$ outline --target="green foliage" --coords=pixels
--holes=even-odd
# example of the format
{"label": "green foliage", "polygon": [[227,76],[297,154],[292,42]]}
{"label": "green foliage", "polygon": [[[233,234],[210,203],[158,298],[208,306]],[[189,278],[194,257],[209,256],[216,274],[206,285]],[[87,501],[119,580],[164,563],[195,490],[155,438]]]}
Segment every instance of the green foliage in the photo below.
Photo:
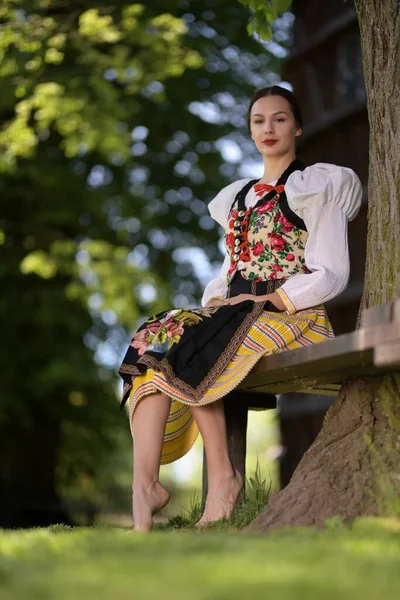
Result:
{"label": "green foliage", "polygon": [[186,29],[182,20],[166,13],[144,18],[145,5],[125,3],[108,7],[97,1],[98,6],[83,10],[73,3],[67,10],[64,2],[31,1],[17,0],[2,7],[2,25],[0,73],[8,89],[7,94],[10,108],[14,104],[14,114],[4,122],[0,130],[0,170],[15,168],[17,159],[32,157],[41,135],[52,129],[62,137],[60,145],[67,158],[95,151],[107,161],[115,154],[121,162],[128,159],[131,140],[130,132],[120,126],[136,108],[129,100],[137,96],[146,85],[155,80],[161,81],[182,75],[186,68],[198,68],[203,62],[198,53],[182,46],[181,39]]}
{"label": "green foliage", "polygon": [[239,0],[240,3],[249,7],[252,13],[252,18],[247,28],[249,34],[251,35],[255,33],[262,39],[268,41],[272,39],[273,34],[271,24],[280,16],[289,9],[292,3],[292,0]]}
{"label": "green foliage", "polygon": [[273,531],[267,537],[223,532],[176,532],[145,534],[132,534],[127,531],[107,528],[91,529],[76,529],[58,528],[3,533],[0,542],[0,597],[24,600],[41,600],[45,598],[56,598],[60,600],[107,600],[116,596],[122,600],[134,598],[177,600],[219,598],[242,600],[249,597],[263,599],[267,597],[289,600],[307,599],[352,600],[359,598],[365,600],[396,599],[400,583],[400,530],[398,521],[361,519],[350,528],[322,531],[310,528]]}
{"label": "green foliage", "polygon": [[108,2],[97,0],[88,6],[76,0],[9,0],[1,3],[0,68],[0,205],[0,281],[3,293],[0,297],[0,316],[3,339],[8,341],[0,347],[3,375],[0,396],[0,487],[28,500],[41,493],[27,474],[39,469],[45,482],[56,481],[56,488],[75,497],[74,485],[89,499],[97,501],[101,495],[96,485],[103,471],[110,474],[110,486],[125,479],[112,467],[114,450],[130,456],[130,437],[125,417],[118,410],[115,372],[131,333],[145,315],[154,314],[173,305],[196,305],[202,288],[196,266],[188,251],[178,255],[176,250],[196,248],[219,264],[218,233],[207,214],[206,203],[220,188],[238,176],[236,163],[225,164],[218,143],[230,139],[252,159],[245,123],[246,101],[255,88],[276,79],[277,60],[245,32],[247,9],[235,2],[207,0],[183,5],[173,0],[157,3]]}

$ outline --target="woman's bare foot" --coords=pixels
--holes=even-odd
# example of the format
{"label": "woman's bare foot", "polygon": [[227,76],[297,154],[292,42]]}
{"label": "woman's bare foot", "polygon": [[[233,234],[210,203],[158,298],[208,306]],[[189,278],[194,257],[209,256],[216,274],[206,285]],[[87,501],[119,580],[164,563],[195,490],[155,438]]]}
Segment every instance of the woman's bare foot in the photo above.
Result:
{"label": "woman's bare foot", "polygon": [[134,531],[151,531],[153,523],[153,516],[163,508],[166,506],[170,498],[169,492],[163,487],[159,481],[156,481],[144,487],[134,483],[133,490],[133,511]]}
{"label": "woman's bare foot", "polygon": [[224,518],[229,518],[232,514],[243,487],[243,482],[242,477],[239,472],[235,469],[234,473],[225,475],[210,483],[204,512],[201,518],[195,525],[196,528],[201,528],[209,525]]}

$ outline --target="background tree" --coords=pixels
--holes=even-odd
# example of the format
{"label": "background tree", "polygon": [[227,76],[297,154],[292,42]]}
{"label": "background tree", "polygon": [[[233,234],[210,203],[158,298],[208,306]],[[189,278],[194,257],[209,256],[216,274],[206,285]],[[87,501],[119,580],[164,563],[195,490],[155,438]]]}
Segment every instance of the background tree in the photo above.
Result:
{"label": "background tree", "polygon": [[[115,472],[115,452],[130,443],[126,419],[118,411],[115,369],[131,331],[143,315],[174,305],[197,303],[203,281],[196,262],[219,261],[218,233],[207,213],[206,202],[235,175],[244,149],[251,158],[250,142],[245,142],[245,101],[256,87],[274,80],[277,59],[246,34],[247,8],[225,1],[183,2],[165,1],[162,6],[98,1],[87,5],[77,0],[5,0],[1,5],[0,66],[1,87],[0,118],[1,217],[0,222],[1,287],[0,310],[3,340],[1,347],[2,375],[0,411],[0,525],[41,525],[68,518],[59,502],[60,491],[96,499],[99,477]],[[288,36],[283,23],[278,41],[287,44]],[[229,148],[231,164],[224,162]]]}
{"label": "background tree", "polygon": [[[393,373],[388,375],[351,381],[344,385],[335,403],[328,412],[322,429],[315,442],[302,459],[289,485],[273,498],[270,504],[251,526],[255,531],[288,524],[322,524],[329,517],[337,515],[349,519],[365,514],[398,510],[400,487],[399,469],[400,457],[400,373]],[[400,297],[400,255],[396,241],[400,234],[400,168],[398,159],[400,148],[400,17],[398,0],[379,2],[375,0],[355,0],[361,35],[362,51],[370,128],[368,212],[369,220],[365,286],[360,309],[391,301]],[[259,2],[240,0],[256,12],[252,27],[259,30],[264,37],[270,35],[269,23],[279,9],[288,9],[289,2]]]}

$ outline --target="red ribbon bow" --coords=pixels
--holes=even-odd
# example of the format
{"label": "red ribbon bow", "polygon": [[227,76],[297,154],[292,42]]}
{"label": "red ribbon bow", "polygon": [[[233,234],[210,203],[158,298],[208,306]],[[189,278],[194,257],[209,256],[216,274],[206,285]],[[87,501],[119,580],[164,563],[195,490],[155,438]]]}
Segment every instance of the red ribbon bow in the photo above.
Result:
{"label": "red ribbon bow", "polygon": [[268,192],[272,190],[276,190],[277,193],[282,193],[284,189],[284,185],[274,186],[269,184],[263,183],[259,183],[254,185],[254,190],[257,196],[261,196]]}

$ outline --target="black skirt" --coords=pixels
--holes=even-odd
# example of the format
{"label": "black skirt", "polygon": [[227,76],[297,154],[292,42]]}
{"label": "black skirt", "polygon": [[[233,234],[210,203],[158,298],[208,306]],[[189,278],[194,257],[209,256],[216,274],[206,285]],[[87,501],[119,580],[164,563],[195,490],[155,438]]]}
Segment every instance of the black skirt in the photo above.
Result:
{"label": "black skirt", "polygon": [[[248,332],[263,310],[274,312],[280,312],[271,302],[256,302],[248,300],[234,305],[225,305],[218,307],[187,309],[171,309],[160,313],[146,320],[134,335],[118,371],[124,382],[121,409],[127,401],[132,385],[132,377],[143,374],[148,368],[162,372],[169,384],[187,395],[195,402],[200,400],[224,370],[245,338]],[[243,294],[263,295],[272,293],[284,283],[285,279],[257,282],[244,279],[238,271],[228,288],[228,298]]]}

